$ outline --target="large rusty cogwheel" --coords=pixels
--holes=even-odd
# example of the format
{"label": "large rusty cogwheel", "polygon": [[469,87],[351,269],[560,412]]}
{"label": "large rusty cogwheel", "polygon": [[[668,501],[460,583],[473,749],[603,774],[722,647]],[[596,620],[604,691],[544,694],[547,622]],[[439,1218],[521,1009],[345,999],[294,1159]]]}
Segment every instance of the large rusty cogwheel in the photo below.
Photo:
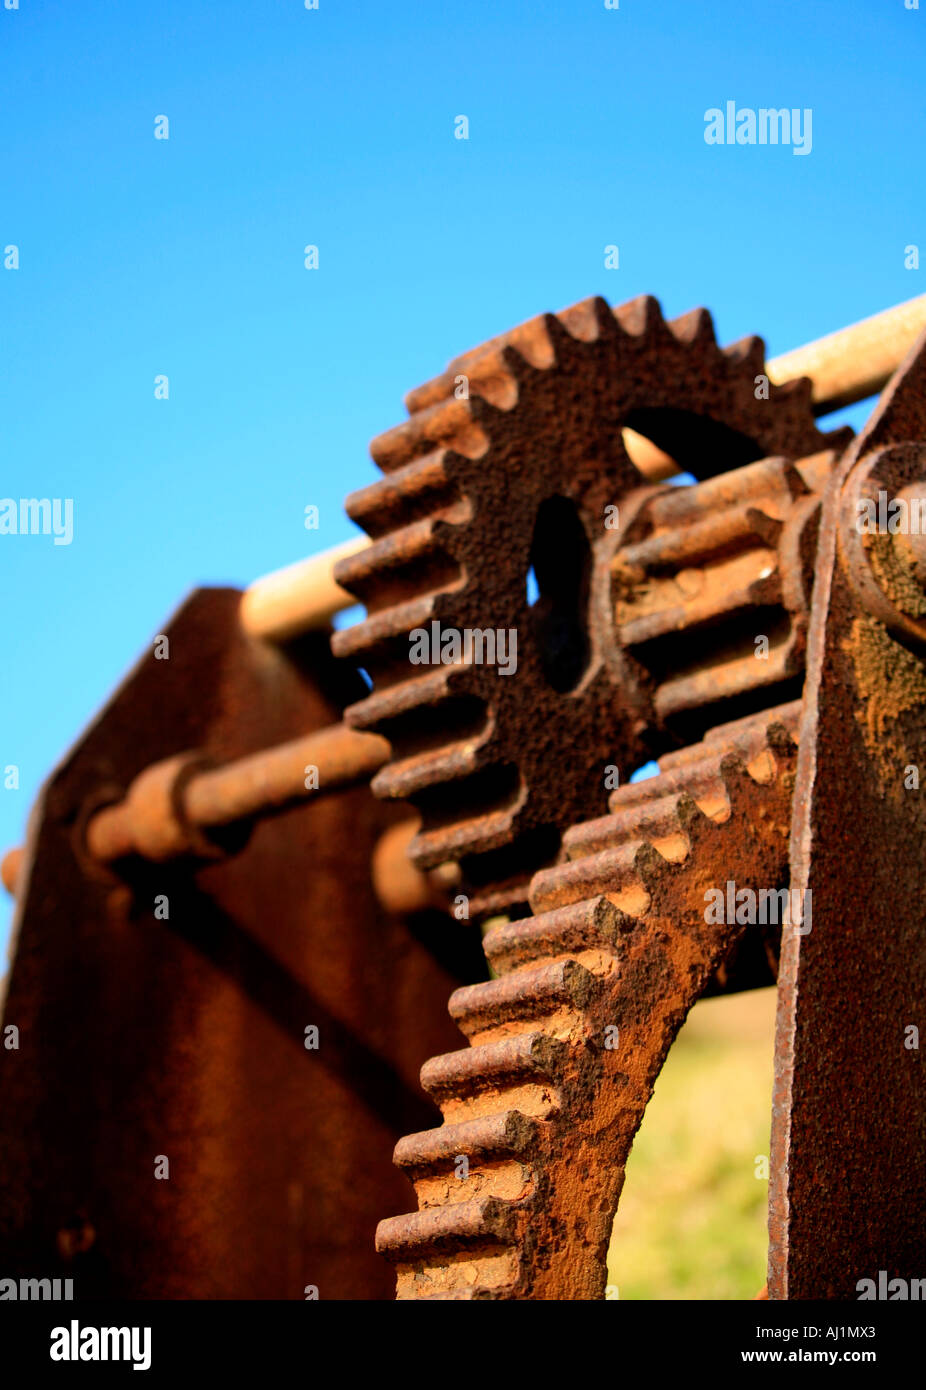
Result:
{"label": "large rusty cogwheel", "polygon": [[[346,712],[349,724],[387,736],[394,756],[372,783],[376,794],[412,801],[423,821],[410,853],[421,869],[457,860],[472,888],[474,912],[523,912],[530,874],[556,861],[565,827],[605,808],[605,769],[614,764],[622,779],[647,758],[696,738],[731,712],[701,718],[706,699],[698,631],[707,624],[716,634],[742,607],[774,609],[785,626],[771,636],[775,659],[763,672],[784,701],[793,695],[786,682],[801,670],[800,596],[785,597],[775,557],[786,510],[813,499],[817,478],[791,468],[791,462],[826,450],[846,438],[816,430],[806,378],[763,391],[764,345],[756,336],[721,350],[703,308],[667,323],[648,295],[614,310],[596,297],[556,315],[545,314],[455,360],[446,372],[407,396],[410,420],[376,439],[370,451],[386,477],[347,499],[347,512],[374,538],[371,548],[338,564],[336,579],[368,606],[365,621],[334,636],[334,651],[357,660],[373,681],[370,696]],[[646,436],[704,484],[754,560],[721,575],[712,591],[692,593],[662,573],[683,552],[705,552],[700,513],[663,496],[690,490],[653,488],[631,462],[622,431]],[[439,629],[518,632],[517,673],[509,676],[490,664],[411,665],[409,633]],[[752,652],[727,634],[717,644],[716,696],[732,700],[758,681]],[[738,498],[716,476],[749,464],[765,471]],[[789,543],[797,554],[809,512],[799,507],[801,521]],[[531,606],[526,582],[532,567],[540,596]],[[762,508],[768,489],[783,505]],[[638,554],[616,558],[636,538]]]}
{"label": "large rusty cogwheel", "polygon": [[587,1299],[604,1295],[607,1250],[629,1150],[660,1068],[682,1022],[745,927],[704,922],[705,890],[732,878],[738,886],[787,885],[789,824],[799,702],[711,731],[703,742],[666,758],[660,776],[615,791],[609,816],[577,827],[566,836],[567,862],[535,875],[529,895],[536,916],[491,927],[483,943],[498,978],[456,991],[449,1009],[471,1046],[426,1063],[420,1079],[444,1112],[444,1125],[400,1140],[393,1159],[415,1183],[420,1211],[380,1222],[376,1248],[396,1265],[400,1299]]}

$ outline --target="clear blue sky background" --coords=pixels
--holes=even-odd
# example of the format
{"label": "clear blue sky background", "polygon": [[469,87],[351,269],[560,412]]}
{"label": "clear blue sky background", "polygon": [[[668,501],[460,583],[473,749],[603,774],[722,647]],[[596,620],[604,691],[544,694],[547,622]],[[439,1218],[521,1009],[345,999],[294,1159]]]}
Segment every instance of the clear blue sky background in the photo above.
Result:
{"label": "clear blue sky background", "polygon": [[[903,247],[926,241],[923,166],[926,16],[896,0],[791,0],[745,5],[739,0],[621,0],[617,11],[598,0],[469,0],[464,4],[324,0],[311,12],[298,0],[20,0],[19,10],[0,9],[0,246],[19,245],[21,269],[0,272],[0,496],[74,497],[77,533],[70,548],[41,537],[0,537],[3,612],[0,765],[19,764],[21,790],[0,790],[0,847],[19,843],[39,783],[191,586],[240,583],[350,535],[341,498],[374,476],[366,441],[404,416],[400,397],[457,353],[534,314],[601,292],[613,303],[652,291],[671,315],[706,303],[725,342],[757,330],[774,354],[923,290],[920,273],[904,270]],[[703,113],[731,98],[740,105],[813,108],[813,153],[799,158],[788,148],[706,146]],[[321,531],[304,531],[305,504],[320,506]],[[304,244],[320,246],[320,270],[303,268]],[[170,401],[154,400],[154,377],[169,375]],[[620,246],[620,270],[604,270],[606,244]],[[452,138],[456,115],[469,116],[470,140]],[[154,140],[155,116],[169,116],[170,140]]]}

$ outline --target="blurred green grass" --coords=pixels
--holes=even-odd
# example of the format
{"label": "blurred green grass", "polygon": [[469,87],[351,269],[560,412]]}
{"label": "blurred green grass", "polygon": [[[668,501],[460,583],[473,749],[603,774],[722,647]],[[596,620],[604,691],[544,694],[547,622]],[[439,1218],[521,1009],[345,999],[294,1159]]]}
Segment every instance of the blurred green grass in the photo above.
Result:
{"label": "blurred green grass", "polygon": [[766,1281],[768,1181],[756,1176],[756,1155],[768,1156],[772,1086],[775,992],[774,988],[699,1002],[693,1009],[669,1055],[632,1150],[609,1253],[609,1283],[617,1286],[619,1299],[754,1299]]}

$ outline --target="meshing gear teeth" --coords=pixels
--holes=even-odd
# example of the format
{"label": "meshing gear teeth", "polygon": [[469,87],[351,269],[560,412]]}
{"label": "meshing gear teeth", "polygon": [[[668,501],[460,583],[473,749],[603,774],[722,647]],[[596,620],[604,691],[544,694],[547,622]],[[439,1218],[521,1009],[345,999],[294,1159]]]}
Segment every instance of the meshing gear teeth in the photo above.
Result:
{"label": "meshing gear teeth", "polygon": [[686,1015],[748,927],[705,923],[705,892],[734,880],[738,889],[788,885],[788,834],[798,706],[791,705],[713,732],[703,743],[680,752],[666,773],[615,793],[611,816],[576,828],[566,837],[566,851],[578,857],[535,876],[530,889],[536,916],[494,927],[485,938],[486,952],[499,977],[454,993],[449,1008],[471,1046],[425,1064],[421,1082],[442,1108],[444,1126],[400,1141],[394,1159],[415,1182],[420,1210],[379,1224],[376,1247],[397,1266],[399,1298],[600,1299],[605,1291],[606,1255],[630,1146],[666,1054]]}
{"label": "meshing gear teeth", "polygon": [[772,689],[801,680],[822,489],[838,458],[836,451],[827,451],[794,462],[770,457],[688,488],[669,487],[654,490],[642,503],[625,532],[611,564],[616,638],[638,681],[652,689],[653,722],[692,738],[699,733],[710,708],[762,690],[766,704]]}
{"label": "meshing gear teeth", "polygon": [[[347,510],[373,537],[373,547],[338,564],[336,579],[368,606],[365,621],[334,636],[334,650],[357,659],[372,677],[373,693],[345,715],[354,727],[382,732],[392,743],[394,758],[373,780],[376,794],[411,800],[423,821],[410,852],[420,868],[458,860],[487,908],[523,903],[529,875],[557,857],[561,831],[604,803],[604,771],[610,762],[627,771],[663,747],[700,735],[665,731],[655,695],[662,677],[646,667],[653,646],[627,660],[616,637],[610,564],[619,535],[605,526],[607,506],[632,516],[647,487],[625,451],[624,428],[644,434],[700,479],[771,456],[790,461],[819,452],[836,439],[815,429],[806,379],[770,388],[768,399],[757,399],[756,378],[764,374],[764,348],[758,337],[720,350],[705,309],[665,323],[655,299],[643,297],[612,311],[600,297],[532,321],[456,360],[444,374],[409,395],[410,421],[373,441],[372,454],[386,476],[348,499]],[[505,676],[491,664],[411,665],[409,632],[435,622],[444,630],[518,633],[517,673]],[[800,665],[800,652],[785,635],[776,679]],[[729,675],[730,693],[767,672],[756,662]],[[701,698],[694,687],[666,707],[667,717]],[[529,606],[526,580],[533,565],[541,598]],[[741,589],[765,581],[743,573]]]}

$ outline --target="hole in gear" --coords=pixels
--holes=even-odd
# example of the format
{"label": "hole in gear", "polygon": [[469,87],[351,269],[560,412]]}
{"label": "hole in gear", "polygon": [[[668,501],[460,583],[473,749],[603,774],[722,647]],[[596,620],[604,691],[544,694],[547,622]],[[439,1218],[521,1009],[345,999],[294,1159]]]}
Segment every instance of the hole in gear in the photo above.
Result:
{"label": "hole in gear", "polygon": [[564,497],[556,495],[544,500],[538,510],[531,546],[527,579],[527,593],[532,637],[539,651],[541,667],[548,684],[559,693],[568,693],[579,684],[589,663],[590,647],[586,625],[591,564],[591,548],[574,504]]}
{"label": "hole in gear", "polygon": [[648,440],[675,460],[679,473],[687,473],[702,480],[758,460],[767,451],[753,439],[707,416],[701,416],[690,410],[666,407],[648,408],[640,407],[629,412],[622,424]]}

